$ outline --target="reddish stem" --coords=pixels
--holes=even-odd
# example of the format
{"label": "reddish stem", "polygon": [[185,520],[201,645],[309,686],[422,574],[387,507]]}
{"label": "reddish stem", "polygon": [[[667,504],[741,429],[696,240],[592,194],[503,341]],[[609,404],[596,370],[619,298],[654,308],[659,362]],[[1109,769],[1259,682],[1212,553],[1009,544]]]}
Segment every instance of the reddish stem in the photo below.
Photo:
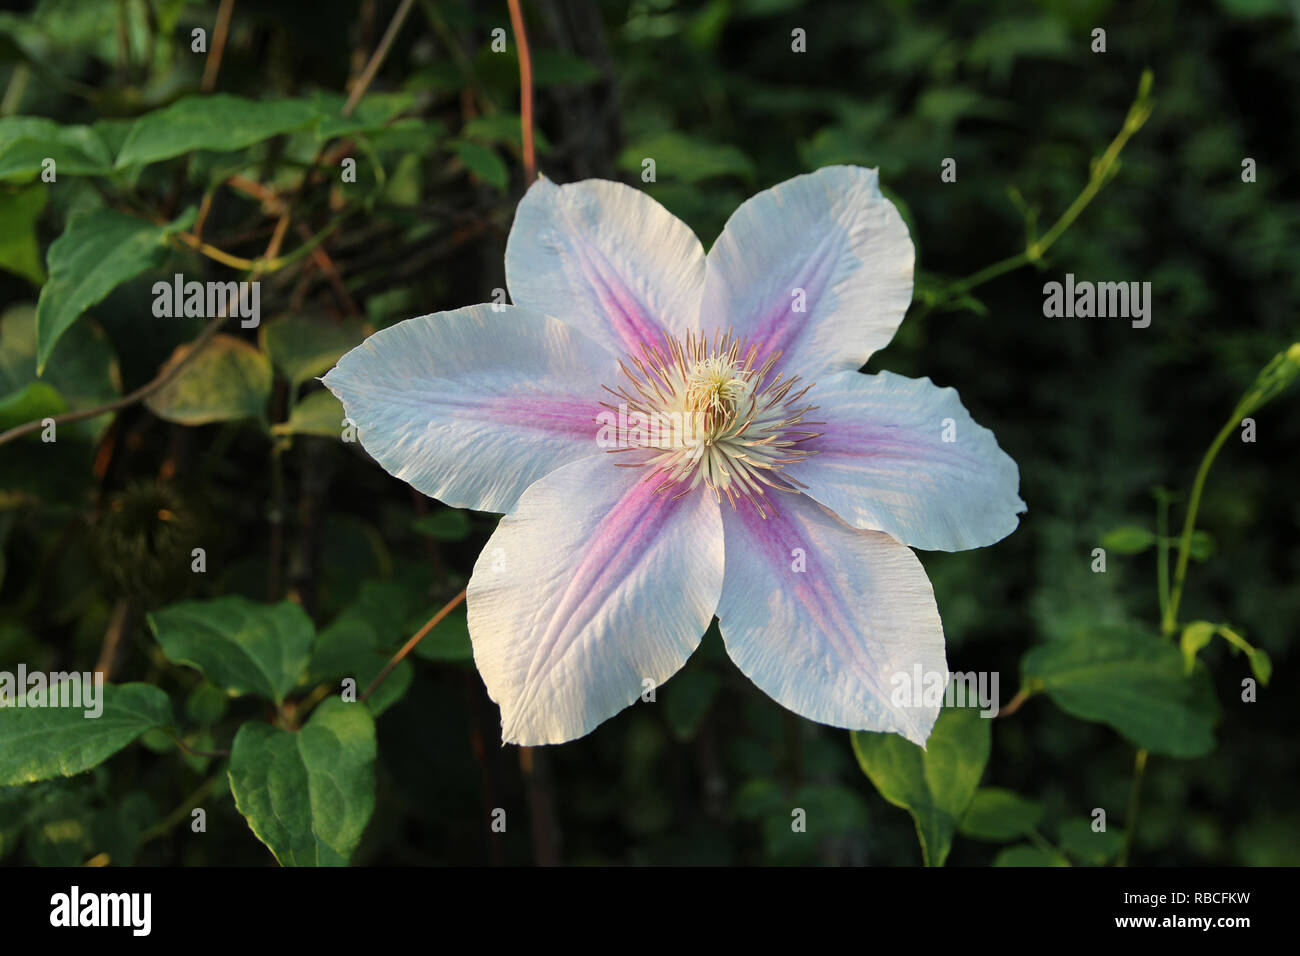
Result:
{"label": "reddish stem", "polygon": [[521,89],[521,113],[523,160],[526,185],[531,185],[537,175],[534,140],[533,119],[533,94],[531,57],[519,0],[508,0],[512,27],[518,49]]}

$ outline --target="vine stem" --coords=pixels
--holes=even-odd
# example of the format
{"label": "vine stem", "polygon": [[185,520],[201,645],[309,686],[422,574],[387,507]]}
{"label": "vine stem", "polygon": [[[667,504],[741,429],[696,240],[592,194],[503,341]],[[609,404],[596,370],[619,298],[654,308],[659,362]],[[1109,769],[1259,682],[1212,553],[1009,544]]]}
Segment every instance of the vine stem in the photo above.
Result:
{"label": "vine stem", "polygon": [[518,49],[520,80],[522,142],[525,185],[531,185],[537,174],[534,139],[533,116],[533,90],[530,48],[528,44],[522,12],[519,0],[508,0],[512,28]]}
{"label": "vine stem", "polygon": [[342,110],[343,116],[350,116],[364,95],[390,50],[401,28],[413,5],[414,0],[402,0],[387,28],[385,33],[352,90]]}
{"label": "vine stem", "polygon": [[1191,548],[1191,541],[1201,498],[1210,468],[1226,440],[1236,429],[1244,403],[1238,405],[1233,414],[1216,436],[1201,461],[1190,494],[1186,513],[1180,538],[1172,588],[1162,619],[1162,633],[1166,636],[1172,635],[1177,628],[1178,614]]}
{"label": "vine stem", "polygon": [[[170,367],[164,369],[151,381],[120,398],[96,407],[66,413],[51,418],[55,426],[91,418],[128,407],[150,396],[168,384],[197,356],[216,333],[227,317],[223,314],[212,319],[190,345],[189,351]],[[0,446],[41,428],[43,418],[15,426],[0,434]]]}
{"label": "vine stem", "polygon": [[197,803],[209,795],[220,780],[222,773],[218,772],[207,779],[178,805],[166,819],[141,833],[138,844],[143,845],[168,833],[191,814]]}
{"label": "vine stem", "polygon": [[1149,755],[1147,749],[1140,749],[1136,752],[1134,766],[1134,778],[1129,800],[1127,816],[1125,823],[1124,845],[1117,863],[1121,867],[1127,866],[1131,855],[1135,837],[1137,820],[1140,808],[1141,794],[1147,760]]}
{"label": "vine stem", "polygon": [[[189,345],[188,351],[175,363],[162,369],[154,379],[122,397],[95,407],[78,410],[51,417],[55,425],[76,422],[132,406],[160,390],[172,381],[209,343],[228,317],[228,303],[221,310]],[[258,278],[283,268],[312,251],[340,224],[344,216],[339,216],[318,233],[288,254],[276,258],[242,259],[214,250],[221,255],[212,255],[212,248],[187,233],[177,233],[176,237],[213,258],[239,268],[246,268],[253,278]],[[0,434],[0,446],[41,428],[45,419],[37,419],[13,427]]]}
{"label": "vine stem", "polygon": [[1162,491],[1157,500],[1157,584],[1159,609],[1162,620],[1162,625],[1169,606],[1169,592],[1170,588],[1168,563],[1169,555],[1168,526],[1169,501]]}
{"label": "vine stem", "polygon": [[191,747],[179,735],[171,734],[172,738],[179,748],[189,755],[204,758],[216,758],[218,759],[231,756],[232,750],[222,750],[210,751]]}
{"label": "vine stem", "polygon": [[223,56],[233,10],[234,0],[221,0],[214,28],[212,46],[206,61],[200,87],[201,92],[209,94],[215,86]]}
{"label": "vine stem", "polygon": [[390,660],[361,695],[361,701],[367,700],[377,688],[406,657],[410,654],[435,626],[439,623],[466,598],[466,591],[462,590],[445,605],[424,625],[412,637]]}
{"label": "vine stem", "polygon": [[1017,712],[1032,695],[1034,691],[1027,685],[1021,687],[1015,696],[1003,707],[998,712],[997,717],[1004,717],[1009,716]]}
{"label": "vine stem", "polygon": [[1084,211],[1113,175],[1121,152],[1131,137],[1144,125],[1151,112],[1148,100],[1152,82],[1151,71],[1145,71],[1140,81],[1137,98],[1130,108],[1123,126],[1104,152],[1093,164],[1088,183],[1071,204],[1043,236],[1028,243],[1023,251],[999,261],[945,287],[938,298],[926,308],[927,312],[942,305],[982,284],[1025,265],[1039,262],[1048,250]]}

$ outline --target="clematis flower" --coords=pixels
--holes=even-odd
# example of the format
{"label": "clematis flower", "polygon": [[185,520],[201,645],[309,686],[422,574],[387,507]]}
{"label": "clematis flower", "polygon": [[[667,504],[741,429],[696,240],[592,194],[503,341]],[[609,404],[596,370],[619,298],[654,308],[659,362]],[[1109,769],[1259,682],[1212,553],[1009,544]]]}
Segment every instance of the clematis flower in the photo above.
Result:
{"label": "clematis flower", "polygon": [[476,667],[501,711],[503,740],[528,746],[579,738],[679,671],[716,615],[728,655],[759,688],[796,714],[835,727],[897,733],[923,746],[938,714],[939,704],[898,692],[900,675],[947,673],[942,625],[930,583],[912,548],[950,551],[990,545],[1013,531],[1023,510],[1017,465],[968,414],[954,389],[892,374],[863,375],[858,369],[892,338],[911,300],[914,251],[906,226],[868,168],[838,166],[795,177],[749,199],[736,210],[707,256],[693,231],[638,189],[598,179],[561,186],[540,178],[520,202],[506,248],[505,275],[514,305],[478,305],[411,319],[380,331],[342,358],[323,381],[339,397],[365,448],[388,472],[448,505],[505,514],[474,568],[468,588],[468,622]]}

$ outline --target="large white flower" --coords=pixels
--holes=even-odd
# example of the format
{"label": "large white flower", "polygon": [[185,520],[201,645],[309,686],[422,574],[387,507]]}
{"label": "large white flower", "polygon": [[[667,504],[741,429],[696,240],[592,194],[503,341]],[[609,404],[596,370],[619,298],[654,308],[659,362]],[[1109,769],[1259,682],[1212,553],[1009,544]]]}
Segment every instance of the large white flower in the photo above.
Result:
{"label": "large white flower", "polygon": [[1016,465],[965,410],[954,390],[888,373],[861,375],[858,367],[891,339],[911,300],[914,251],[905,224],[879,189],[875,169],[831,167],[791,179],[746,201],[706,257],[693,232],[644,193],[616,182],[534,183],[519,205],[506,249],[506,276],[514,306],[480,305],[411,319],[374,334],[325,376],[369,452],[387,471],[452,506],[506,513],[475,567],[468,589],[468,618],[476,665],[502,713],[503,740],[528,746],[579,738],[679,671],[716,615],[730,657],[761,689],[798,715],[842,728],[894,732],[923,745],[939,707],[895,692],[901,675],[947,673],[942,628],[929,581],[911,548],[955,550],[989,545],[1012,532],[1022,511]]}

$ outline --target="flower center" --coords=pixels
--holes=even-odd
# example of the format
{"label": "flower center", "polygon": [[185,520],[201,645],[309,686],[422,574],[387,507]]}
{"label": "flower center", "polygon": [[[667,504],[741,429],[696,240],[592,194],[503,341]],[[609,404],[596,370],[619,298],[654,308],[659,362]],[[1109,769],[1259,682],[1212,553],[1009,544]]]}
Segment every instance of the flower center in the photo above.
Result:
{"label": "flower center", "polygon": [[683,341],[666,338],[663,346],[642,346],[640,357],[630,356],[619,362],[627,381],[616,389],[605,386],[620,404],[600,403],[617,417],[609,440],[611,452],[632,452],[631,459],[619,465],[646,469],[646,481],[658,480],[655,492],[672,492],[676,498],[704,484],[719,500],[725,495],[734,509],[739,502],[749,501],[764,518],[773,508],[767,489],[798,493],[804,486],[784,471],[786,466],[815,454],[798,447],[819,433],[808,431],[804,416],[816,407],[801,403],[810,386],[795,389],[798,379],[773,370],[780,353],[758,363],[759,349],[720,331],[712,339],[689,332]]}

